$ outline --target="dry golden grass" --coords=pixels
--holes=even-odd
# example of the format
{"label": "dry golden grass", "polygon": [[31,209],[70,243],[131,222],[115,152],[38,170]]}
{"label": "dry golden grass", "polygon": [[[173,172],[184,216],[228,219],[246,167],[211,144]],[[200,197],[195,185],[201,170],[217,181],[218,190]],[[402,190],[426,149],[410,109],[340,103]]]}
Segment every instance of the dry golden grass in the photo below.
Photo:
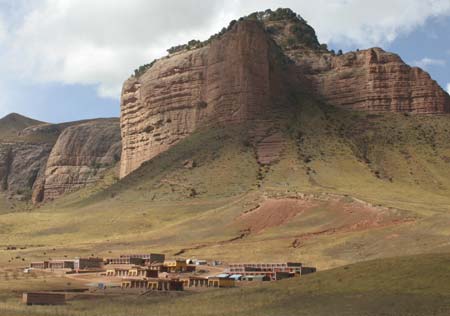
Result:
{"label": "dry golden grass", "polygon": [[[450,229],[448,225],[450,218],[450,116],[406,116],[398,114],[373,115],[339,110],[315,103],[307,99],[302,99],[297,115],[280,119],[278,124],[286,139],[286,147],[279,161],[268,168],[258,166],[253,147],[248,145],[251,125],[219,127],[201,130],[151,161],[125,179],[117,181],[112,171],[99,185],[81,190],[54,202],[29,210],[27,206],[18,205],[13,209],[8,208],[8,202],[0,204],[0,265],[23,266],[31,260],[91,255],[111,256],[123,253],[157,251],[173,255],[185,248],[184,257],[192,256],[230,261],[299,261],[325,269],[355,262],[391,256],[450,251]],[[237,219],[267,198],[295,198],[302,194],[311,195],[320,200],[336,194],[344,201],[356,199],[390,208],[401,220],[396,224],[353,230],[341,229],[350,223],[340,208],[316,207],[312,212],[302,213],[277,226],[237,239],[245,228]],[[183,169],[185,159],[194,159],[197,165],[194,169]],[[302,239],[295,249],[293,241],[308,233],[313,233],[311,238]],[[2,249],[8,244],[24,248],[9,252]],[[324,230],[332,230],[331,234],[320,234]],[[255,313],[261,310],[254,306]]]}
{"label": "dry golden grass", "polygon": [[[81,300],[69,301],[66,306],[49,307],[41,306],[23,306],[17,294],[3,294],[0,303],[2,315],[14,316],[19,315],[33,316],[37,315],[54,316],[65,315],[82,316],[87,315],[92,316],[109,315],[114,316],[131,315],[135,316],[146,315],[212,315],[216,316],[233,315],[283,316],[294,315],[345,315],[352,316],[369,315],[374,316],[407,315],[411,316],[434,315],[448,315],[450,307],[450,254],[424,255],[410,257],[385,259],[360,263],[289,280],[272,283],[263,283],[232,289],[213,290],[195,293],[175,293],[163,295],[108,297],[91,300]],[[8,286],[12,290],[22,290],[24,281],[27,286],[40,282],[30,282],[25,280],[3,281],[0,273],[0,287]],[[60,280],[48,279],[47,283],[57,287]]]}

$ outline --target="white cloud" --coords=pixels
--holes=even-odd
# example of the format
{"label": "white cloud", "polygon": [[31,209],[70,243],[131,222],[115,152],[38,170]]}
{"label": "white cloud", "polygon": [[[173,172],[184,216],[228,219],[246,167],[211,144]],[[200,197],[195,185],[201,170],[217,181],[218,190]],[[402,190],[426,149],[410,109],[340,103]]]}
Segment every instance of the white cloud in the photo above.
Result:
{"label": "white cloud", "polygon": [[3,41],[6,35],[6,31],[5,26],[2,20],[0,18],[0,44]]}
{"label": "white cloud", "polygon": [[0,15],[0,48],[3,43],[3,42],[7,36],[7,22],[6,24],[5,20],[1,14]]}
{"label": "white cloud", "polygon": [[351,0],[281,0],[277,1],[261,0],[240,1],[244,11],[253,11],[265,5],[274,8],[281,6],[293,8],[308,21],[316,30],[322,42],[346,43],[360,45],[365,47],[385,44],[393,41],[401,34],[407,33],[419,26],[424,24],[429,17],[445,15],[450,15],[450,1],[446,0],[381,0],[373,1]]}
{"label": "white cloud", "polygon": [[144,0],[124,1],[95,0],[48,0],[26,14],[20,26],[10,34],[9,49],[4,60],[25,79],[43,82],[55,81],[70,84],[90,84],[99,85],[98,91],[101,96],[118,97],[122,83],[138,66],[164,54],[166,48],[194,37],[204,37],[220,28],[215,19],[221,14],[222,5],[218,2],[199,2],[194,0],[174,1],[148,1]]}
{"label": "white cloud", "polygon": [[[19,73],[22,79],[43,82],[60,82],[70,84],[98,85],[98,95],[119,98],[121,84],[138,66],[163,55],[168,47],[185,42],[193,38],[204,39],[224,26],[232,19],[252,12],[269,8],[290,7],[305,18],[317,31],[321,42],[346,43],[359,45],[363,47],[383,45],[425,23],[428,18],[435,16],[450,15],[450,0],[384,0],[372,1],[350,0],[216,0],[207,1],[187,0],[135,0],[121,1],[99,0],[54,0],[24,1],[21,18],[16,16],[8,34],[3,37],[8,49],[0,57],[0,62],[12,73]],[[0,23],[0,40],[2,27]]]}
{"label": "white cloud", "polygon": [[6,97],[7,99],[7,95],[5,92],[4,86],[2,82],[0,80],[0,118],[1,118],[8,114],[7,102]]}
{"label": "white cloud", "polygon": [[426,57],[420,60],[416,61],[415,60],[412,64],[423,69],[428,69],[430,65],[431,66],[444,66],[446,65],[446,61],[441,59],[434,59]]}
{"label": "white cloud", "polygon": [[3,116],[7,115],[7,110],[5,106],[2,101],[1,99],[0,102],[0,118],[5,117]]}

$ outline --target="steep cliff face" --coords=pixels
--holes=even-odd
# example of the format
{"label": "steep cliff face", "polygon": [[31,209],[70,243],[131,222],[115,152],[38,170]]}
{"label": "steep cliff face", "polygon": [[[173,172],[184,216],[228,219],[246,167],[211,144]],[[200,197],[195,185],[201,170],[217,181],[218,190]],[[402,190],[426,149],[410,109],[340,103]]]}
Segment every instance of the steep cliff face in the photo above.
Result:
{"label": "steep cliff face", "polygon": [[121,124],[123,143],[121,167],[121,177],[126,176],[146,161],[151,159],[194,131],[198,126],[220,122],[233,123],[261,119],[264,115],[279,111],[286,111],[290,96],[300,91],[306,92],[332,105],[349,109],[375,112],[450,113],[450,97],[425,71],[407,66],[398,56],[376,48],[337,56],[318,42],[314,29],[292,11],[285,9],[256,13],[236,23],[225,33],[199,48],[181,50],[157,61],[145,72],[126,81],[123,88],[121,107]]}
{"label": "steep cliff face", "polygon": [[[0,120],[0,191],[7,192],[9,196],[19,200],[28,200],[31,196],[34,183],[40,175],[45,167],[46,160],[51,150],[51,144],[44,142],[32,142],[29,137],[21,137],[21,130],[44,124],[46,124],[26,117],[13,113],[1,119]],[[35,138],[37,134],[30,138]]]}
{"label": "steep cliff face", "polygon": [[54,198],[62,194],[84,186],[97,180],[102,173],[116,163],[120,158],[120,128],[118,119],[74,122],[58,124],[48,124],[32,120],[13,113],[0,120],[0,191],[5,192],[11,198],[21,200],[31,200],[36,203]]}
{"label": "steep cliff face", "polygon": [[411,67],[404,63],[398,55],[386,52],[379,48],[374,48],[356,52],[352,52],[338,56],[326,53],[320,54],[312,53],[306,58],[296,56],[296,52],[291,52],[291,56],[295,60],[299,77],[304,79],[317,97],[332,105],[349,109],[376,112],[405,112],[427,114],[434,114],[450,112],[450,97],[426,72],[416,67]]}
{"label": "steep cliff face", "polygon": [[320,45],[313,29],[301,17],[292,16],[282,19],[262,18],[265,27],[275,41],[282,47],[285,54],[295,63],[294,67],[302,89],[310,91],[318,98],[332,105],[353,110],[361,110],[373,112],[404,112],[428,114],[450,113],[450,96],[431,78],[429,74],[419,68],[407,66],[398,55],[384,51],[380,48],[374,48],[348,53],[338,56],[327,50],[326,45]]}
{"label": "steep cliff face", "polygon": [[121,144],[119,124],[118,120],[98,120],[84,123],[66,128],[59,137],[51,152],[47,162],[44,177],[41,183],[37,184],[33,197],[36,203],[40,200],[48,201],[58,197],[64,193],[71,192],[92,183],[97,181],[104,171],[114,166],[120,159]]}
{"label": "steep cliff face", "polygon": [[272,104],[274,91],[278,89],[281,82],[280,76],[274,65],[274,60],[271,56],[277,54],[277,48],[257,21],[247,21],[237,24],[218,40],[213,41],[210,45],[191,51],[185,51],[157,61],[150,70],[138,78],[134,77],[124,83],[121,107],[121,119],[123,146],[121,168],[121,177],[125,176],[137,168],[144,162],[154,157],[194,131],[200,123],[227,122],[240,122],[253,119],[259,114],[269,110]]}
{"label": "steep cliff face", "polygon": [[28,200],[31,196],[35,181],[39,178],[45,166],[46,160],[52,147],[47,144],[17,144],[7,149],[6,157],[0,157],[5,163],[5,173],[3,178],[4,184],[3,188],[11,193],[15,198],[23,200]]}

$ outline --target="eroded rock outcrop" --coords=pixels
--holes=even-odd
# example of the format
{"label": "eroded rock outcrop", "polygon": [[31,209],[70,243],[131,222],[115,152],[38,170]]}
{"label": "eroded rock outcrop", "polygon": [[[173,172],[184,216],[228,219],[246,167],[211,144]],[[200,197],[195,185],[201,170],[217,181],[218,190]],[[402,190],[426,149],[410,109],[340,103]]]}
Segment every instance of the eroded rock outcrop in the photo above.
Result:
{"label": "eroded rock outcrop", "polygon": [[274,91],[279,90],[282,81],[274,54],[279,54],[278,49],[258,23],[254,21],[247,21],[243,23],[238,23],[218,40],[212,41],[211,45],[191,51],[185,51],[157,61],[151,69],[138,78],[133,77],[126,81],[123,88],[121,108],[121,121],[123,145],[121,168],[121,177],[125,176],[137,168],[144,162],[154,157],[194,131],[202,123],[225,122],[240,122],[252,119],[269,110],[273,103]]}
{"label": "eroded rock outcrop", "polygon": [[126,81],[123,88],[121,107],[121,126],[123,142],[121,169],[121,177],[128,175],[143,163],[169,148],[181,139],[189,135],[199,126],[219,122],[233,123],[259,119],[266,114],[285,111],[292,95],[300,91],[308,93],[333,105],[349,109],[377,112],[445,113],[450,111],[450,97],[425,71],[408,66],[396,55],[377,48],[340,55],[336,55],[318,42],[315,32],[304,20],[288,9],[259,12],[230,25],[229,29],[204,44],[192,48],[188,45],[181,46],[181,51],[170,49],[172,54],[144,67],[144,71]]}
{"label": "eroded rock outcrop", "polygon": [[51,150],[51,145],[47,144],[6,143],[0,144],[0,190],[8,192],[11,197],[22,200],[27,200],[31,198],[33,188],[35,182],[40,176],[45,168],[46,162]]}
{"label": "eroded rock outcrop", "polygon": [[37,184],[34,195],[36,203],[40,199],[47,201],[56,198],[65,193],[73,191],[92,183],[96,182],[105,171],[112,167],[120,160],[121,148],[121,142],[119,124],[118,120],[114,119],[108,120],[97,120],[68,127],[62,132],[52,150],[47,162],[46,168],[43,181]]}
{"label": "eroded rock outcrop", "polygon": [[52,147],[51,142],[48,142],[38,134],[30,134],[25,137],[21,137],[21,131],[31,127],[46,124],[14,113],[12,113],[0,119],[0,191],[7,193],[9,197],[21,200],[29,200],[32,194],[33,187],[35,182],[43,172],[47,159]]}
{"label": "eroded rock outcrop", "polygon": [[96,181],[103,172],[115,165],[120,158],[120,128],[118,119],[97,120],[52,124],[43,123],[13,113],[0,120],[0,191],[6,192],[9,198],[27,201],[31,199],[35,203],[54,198],[66,192],[70,192],[91,183]]}
{"label": "eroded rock outcrop", "polygon": [[274,40],[283,48],[283,52],[294,62],[295,71],[300,84],[298,88],[311,92],[318,98],[332,105],[353,110],[362,110],[372,112],[402,112],[434,114],[450,113],[450,96],[432,79],[428,73],[419,68],[407,66],[398,55],[384,51],[380,48],[374,48],[337,55],[327,49],[325,45],[320,45],[313,29],[300,17],[288,13],[286,18],[274,19],[267,17],[262,19],[266,29]]}
{"label": "eroded rock outcrop", "polygon": [[411,67],[404,63],[398,55],[386,52],[378,47],[366,50],[352,52],[338,56],[330,54],[313,54],[308,58],[303,59],[295,57],[295,52],[293,58],[299,68],[299,76],[305,78],[315,95],[329,104],[349,109],[373,112],[403,112],[427,114],[434,114],[450,112],[450,96],[432,79],[428,73],[417,67]]}

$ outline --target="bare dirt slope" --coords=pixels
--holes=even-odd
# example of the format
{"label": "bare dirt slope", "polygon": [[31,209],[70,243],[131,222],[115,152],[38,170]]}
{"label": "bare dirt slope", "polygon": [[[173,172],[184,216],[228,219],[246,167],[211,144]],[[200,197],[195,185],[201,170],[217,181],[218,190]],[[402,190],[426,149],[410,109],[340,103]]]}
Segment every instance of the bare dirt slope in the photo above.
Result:
{"label": "bare dirt slope", "polygon": [[236,218],[236,224],[244,227],[252,233],[261,233],[266,229],[283,225],[288,223],[297,218],[309,216],[319,209],[325,209],[329,211],[331,221],[321,230],[314,233],[309,233],[302,237],[303,239],[322,234],[331,234],[341,232],[352,232],[391,225],[399,224],[414,220],[406,218],[405,213],[398,210],[375,206],[363,201],[353,200],[350,198],[335,196],[322,197],[322,199],[311,196],[304,198],[274,199],[267,199],[255,209],[248,211]]}

